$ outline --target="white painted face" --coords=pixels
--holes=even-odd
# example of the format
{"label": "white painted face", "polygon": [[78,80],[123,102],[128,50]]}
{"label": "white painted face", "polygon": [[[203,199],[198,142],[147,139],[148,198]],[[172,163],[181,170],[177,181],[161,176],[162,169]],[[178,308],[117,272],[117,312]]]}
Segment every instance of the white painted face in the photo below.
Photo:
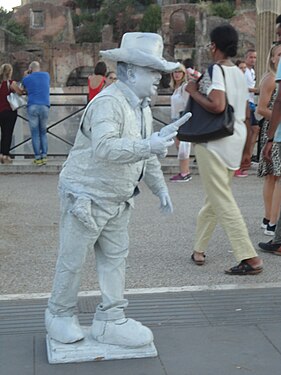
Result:
{"label": "white painted face", "polygon": [[144,99],[146,97],[150,97],[156,94],[158,86],[160,82],[162,76],[160,72],[150,68],[135,66],[133,71],[129,75],[129,80],[131,84],[130,88],[134,91],[134,92],[140,99]]}

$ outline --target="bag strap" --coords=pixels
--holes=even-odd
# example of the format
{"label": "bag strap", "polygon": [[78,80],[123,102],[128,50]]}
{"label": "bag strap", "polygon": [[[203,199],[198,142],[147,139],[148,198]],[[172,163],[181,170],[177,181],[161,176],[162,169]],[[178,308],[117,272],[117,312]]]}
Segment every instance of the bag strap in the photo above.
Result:
{"label": "bag strap", "polygon": [[227,94],[227,90],[226,83],[225,74],[224,70],[220,64],[216,63],[216,66],[217,64],[220,68],[221,69],[224,81],[225,90],[226,102],[226,107],[229,103]]}

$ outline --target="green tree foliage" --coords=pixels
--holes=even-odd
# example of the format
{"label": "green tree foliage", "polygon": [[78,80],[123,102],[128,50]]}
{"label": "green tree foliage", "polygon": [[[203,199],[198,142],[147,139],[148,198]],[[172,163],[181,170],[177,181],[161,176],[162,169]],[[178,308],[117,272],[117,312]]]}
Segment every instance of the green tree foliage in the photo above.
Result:
{"label": "green tree foliage", "polygon": [[142,5],[147,6],[148,6],[152,4],[154,4],[158,1],[152,0],[138,0],[140,1],[136,1]]}
{"label": "green tree foliage", "polygon": [[26,39],[24,28],[18,23],[15,20],[11,19],[7,22],[6,27],[6,29],[12,33],[12,35],[10,38],[12,43],[19,45],[23,44],[27,42],[27,37]]}
{"label": "green tree foliage", "polygon": [[102,4],[103,1],[101,0],[76,0],[76,2],[79,8],[84,9],[99,9]]}
{"label": "green tree foliage", "polygon": [[114,34],[115,39],[118,41],[123,33],[127,31],[132,31],[135,26],[135,23],[132,16],[135,14],[135,10],[136,0],[122,0],[118,1],[112,0],[104,0],[100,10],[92,15],[92,20],[85,19],[84,14],[86,13],[82,8],[82,14],[79,16],[73,14],[73,22],[76,27],[76,38],[77,42],[100,42],[102,29],[104,25],[108,24],[113,26]]}
{"label": "green tree foliage", "polygon": [[11,42],[14,44],[18,45],[23,44],[27,42],[27,40],[24,28],[12,18],[13,12],[9,12],[7,11],[2,7],[0,7],[0,26],[2,27],[11,33],[9,37]]}
{"label": "green tree foliage", "polygon": [[140,25],[140,31],[145,32],[154,32],[156,33],[161,26],[161,10],[160,6],[151,3],[145,12]]}
{"label": "green tree foliage", "polygon": [[90,43],[94,43],[101,42],[101,31],[104,24],[103,19],[103,17],[101,13],[97,13],[95,16],[91,16],[91,19],[90,19],[82,14],[80,18],[79,19],[78,29],[76,33],[76,41],[79,43],[87,42]]}
{"label": "green tree foliage", "polygon": [[112,0],[104,0],[102,6],[101,12],[102,12],[104,17],[104,21],[107,21],[108,24],[114,25],[116,24],[117,16],[121,14],[125,15],[126,13],[130,8],[134,8],[136,1],[134,0],[118,0],[120,1]]}
{"label": "green tree foliage", "polygon": [[211,11],[212,15],[221,17],[222,18],[228,19],[234,16],[235,12],[235,8],[234,5],[226,1],[222,2],[214,4],[211,5]]}
{"label": "green tree foliage", "polygon": [[5,27],[6,24],[9,20],[11,18],[12,12],[10,12],[6,11],[3,7],[0,7],[0,25],[1,27]]}

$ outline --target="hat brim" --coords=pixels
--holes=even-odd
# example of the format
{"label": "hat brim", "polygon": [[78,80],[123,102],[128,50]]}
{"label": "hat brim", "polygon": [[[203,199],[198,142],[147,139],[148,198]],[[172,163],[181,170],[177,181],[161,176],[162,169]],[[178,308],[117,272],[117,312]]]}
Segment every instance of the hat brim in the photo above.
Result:
{"label": "hat brim", "polygon": [[101,56],[106,59],[117,62],[122,62],[130,64],[133,64],[138,66],[151,68],[160,71],[169,73],[174,71],[179,67],[180,63],[169,62],[163,58],[157,57],[146,53],[136,48],[129,49],[123,48],[117,48],[113,49],[104,51],[100,51]]}

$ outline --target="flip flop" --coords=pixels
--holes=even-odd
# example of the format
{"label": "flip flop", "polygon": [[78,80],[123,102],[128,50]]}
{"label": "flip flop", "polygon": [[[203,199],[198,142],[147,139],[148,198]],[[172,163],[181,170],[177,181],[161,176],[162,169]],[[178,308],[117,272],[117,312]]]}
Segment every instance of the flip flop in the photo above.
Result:
{"label": "flip flop", "polygon": [[263,271],[263,267],[262,266],[254,268],[245,260],[243,260],[238,265],[233,267],[228,270],[225,270],[225,273],[229,275],[255,275]]}
{"label": "flip flop", "polygon": [[[191,256],[192,261],[197,265],[200,266],[205,264],[205,258],[204,260],[196,260],[194,257],[194,252]],[[204,254],[202,254],[204,258],[207,256],[203,253]]]}

